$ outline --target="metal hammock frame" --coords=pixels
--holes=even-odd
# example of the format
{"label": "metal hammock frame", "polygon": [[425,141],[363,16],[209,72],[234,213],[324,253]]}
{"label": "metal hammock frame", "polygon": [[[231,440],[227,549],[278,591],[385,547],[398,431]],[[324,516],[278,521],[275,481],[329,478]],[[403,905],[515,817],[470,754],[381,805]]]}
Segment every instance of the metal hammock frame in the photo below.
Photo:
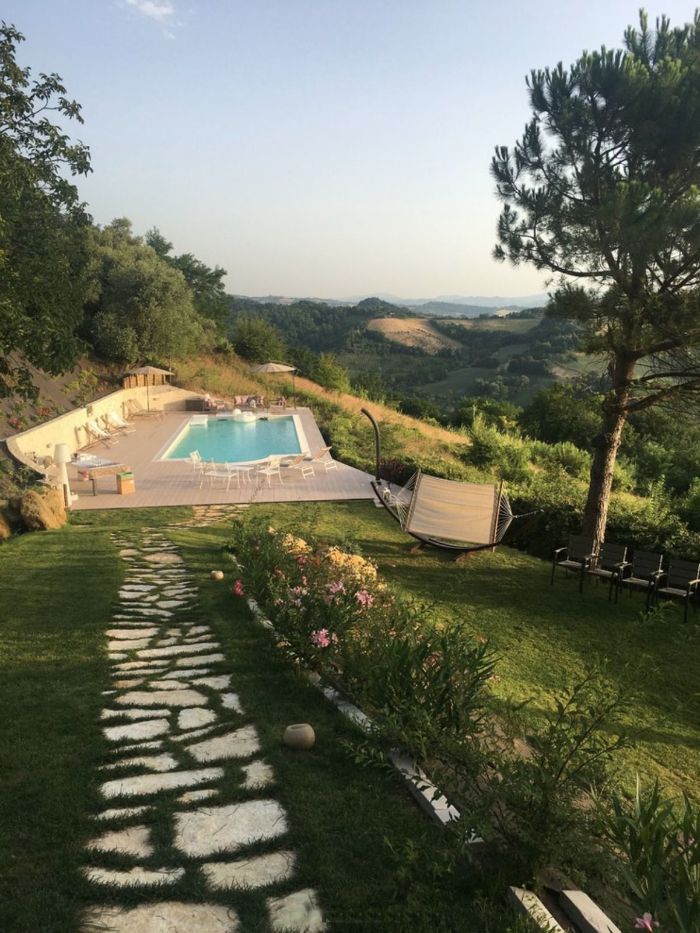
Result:
{"label": "metal hammock frame", "polygon": [[501,481],[497,492],[498,502],[494,510],[491,524],[490,539],[487,543],[473,543],[413,532],[408,528],[415,503],[415,488],[422,474],[420,470],[396,493],[379,476],[380,458],[380,438],[378,425],[372,414],[363,407],[360,411],[369,419],[374,429],[376,460],[375,478],[371,484],[380,502],[404,531],[422,544],[464,554],[493,548],[500,542],[514,519],[526,516],[513,514]]}

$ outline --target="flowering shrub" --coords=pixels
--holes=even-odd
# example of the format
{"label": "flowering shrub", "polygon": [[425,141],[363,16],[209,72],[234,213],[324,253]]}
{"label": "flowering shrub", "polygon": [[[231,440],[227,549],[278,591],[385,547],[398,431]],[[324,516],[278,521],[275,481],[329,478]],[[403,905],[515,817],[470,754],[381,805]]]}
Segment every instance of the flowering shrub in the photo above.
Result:
{"label": "flowering shrub", "polygon": [[652,931],[656,929],[692,933],[700,928],[700,810],[685,795],[680,803],[664,796],[657,781],[644,792],[638,780],[635,796],[630,801],[613,794],[610,808],[602,810],[605,834],[622,857],[624,874],[632,897],[642,913],[635,922],[635,929]]}
{"label": "flowering shrub", "polygon": [[408,746],[421,760],[436,754],[436,743],[463,742],[478,732],[495,662],[486,640],[473,638],[460,624],[440,629],[430,623],[428,609],[398,599],[380,578],[375,564],[363,556],[270,528],[264,529],[243,522],[236,525],[232,550],[238,555],[242,576],[241,587],[255,597],[263,610],[273,621],[284,648],[369,708],[386,742]]}

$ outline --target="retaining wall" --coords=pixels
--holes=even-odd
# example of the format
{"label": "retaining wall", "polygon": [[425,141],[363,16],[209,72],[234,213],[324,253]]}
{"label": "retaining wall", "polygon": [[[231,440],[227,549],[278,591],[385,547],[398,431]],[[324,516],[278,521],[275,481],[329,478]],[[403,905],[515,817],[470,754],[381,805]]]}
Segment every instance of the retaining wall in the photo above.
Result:
{"label": "retaining wall", "polygon": [[99,419],[110,412],[116,412],[126,418],[128,414],[126,403],[130,400],[137,400],[144,407],[153,410],[182,410],[188,399],[202,397],[196,393],[168,385],[121,389],[100,398],[83,407],[75,409],[6,439],[7,449],[17,461],[42,473],[44,459],[53,456],[56,443],[67,443],[71,455],[89,443],[90,439],[85,429],[87,419]]}

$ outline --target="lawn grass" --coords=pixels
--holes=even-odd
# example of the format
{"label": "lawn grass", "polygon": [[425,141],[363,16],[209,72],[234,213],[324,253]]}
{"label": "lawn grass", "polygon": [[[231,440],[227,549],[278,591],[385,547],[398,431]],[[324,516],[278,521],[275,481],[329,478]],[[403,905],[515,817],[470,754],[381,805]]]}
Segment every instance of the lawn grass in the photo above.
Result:
{"label": "lawn grass", "polygon": [[2,734],[0,749],[0,929],[14,933],[57,933],[75,929],[80,896],[76,882],[77,867],[82,858],[81,841],[91,830],[88,814],[95,808],[96,769],[102,750],[101,735],[96,725],[108,672],[104,645],[104,624],[122,572],[107,533],[86,528],[69,528],[60,531],[21,536],[0,549],[0,601],[2,605],[0,628],[0,718]]}
{"label": "lawn grass", "polygon": [[[58,532],[27,535],[12,541],[0,551],[3,603],[11,608],[0,629],[0,704],[4,733],[0,794],[0,833],[4,858],[0,867],[0,929],[21,933],[76,933],[84,907],[102,902],[128,905],[163,898],[163,893],[91,888],[79,871],[88,860],[82,846],[98,829],[90,816],[106,805],[98,796],[99,766],[111,759],[98,722],[110,684],[104,637],[124,568],[109,532],[116,530],[127,537],[145,527],[158,527],[180,547],[186,566],[198,580],[201,596],[191,618],[211,624],[224,649],[237,693],[258,729],[264,757],[272,764],[279,782],[270,792],[289,813],[289,846],[299,854],[294,889],[307,885],[316,888],[333,930],[505,930],[504,922],[484,919],[482,904],[475,906],[465,872],[454,875],[440,869],[448,841],[442,829],[430,823],[414,804],[394,772],[362,767],[353,761],[353,747],[363,737],[276,651],[270,635],[252,620],[245,603],[208,577],[213,565],[229,569],[220,552],[231,532],[225,526],[202,529],[165,526],[192,514],[191,509],[96,511],[75,516],[72,525]],[[268,931],[259,895],[212,893],[192,876],[169,889],[165,899],[219,902],[235,906],[245,931]],[[312,721],[319,739],[313,751],[301,755],[285,749],[279,740],[286,724],[299,721]],[[184,861],[172,844],[172,820],[160,800],[148,822],[173,867]],[[226,763],[223,792],[227,800],[243,799],[237,762]],[[129,867],[120,855],[91,856],[89,861],[114,867]]]}
{"label": "lawn grass", "polygon": [[517,704],[529,699],[534,708],[551,708],[554,697],[566,690],[591,662],[605,663],[607,679],[630,693],[623,724],[636,746],[619,754],[619,762],[626,787],[633,788],[637,772],[646,777],[657,777],[672,790],[684,790],[700,800],[700,673],[697,662],[700,627],[692,623],[684,627],[680,609],[673,610],[666,623],[653,616],[645,620],[643,598],[622,596],[618,605],[608,602],[606,586],[586,585],[580,596],[577,579],[558,574],[553,587],[549,582],[550,564],[506,547],[476,553],[458,564],[447,554],[428,549],[413,554],[411,541],[385,513],[370,503],[338,503],[301,507],[294,505],[256,506],[261,521],[272,520],[279,529],[285,524],[338,540],[345,538],[378,563],[380,572],[405,594],[433,607],[434,617],[446,624],[455,619],[467,623],[474,632],[488,637],[500,656],[494,693],[503,704]]}
{"label": "lawn grass", "polygon": [[[80,909],[100,900],[80,877],[84,841],[96,831],[90,817],[98,808],[97,786],[106,752],[97,720],[109,682],[104,633],[124,568],[108,533],[157,526],[177,545],[201,589],[197,617],[211,624],[226,654],[237,692],[259,731],[264,757],[272,763],[280,783],[272,790],[290,815],[290,844],[299,854],[298,882],[316,887],[334,929],[505,931],[508,922],[487,920],[470,893],[467,876],[441,870],[447,838],[421,815],[392,774],[357,766],[351,753],[360,736],[275,650],[269,634],[252,621],[244,603],[207,577],[213,566],[229,570],[220,550],[231,534],[226,525],[210,528],[164,527],[191,515],[189,508],[81,513],[66,530],[18,537],[0,550],[1,593],[4,611],[0,632],[0,714],[4,724],[0,776],[0,835],[4,857],[0,871],[0,929],[20,933],[77,931]],[[369,503],[328,503],[312,505],[256,505],[249,510],[253,520],[316,534],[357,548],[378,562],[381,573],[405,593],[430,605],[445,625],[457,618],[490,639],[500,656],[495,697],[504,704],[526,700],[545,708],[597,655],[607,662],[610,681],[632,690],[626,725],[638,744],[620,757],[624,779],[631,788],[637,770],[700,798],[700,713],[694,623],[639,621],[643,603],[635,598],[610,605],[604,587],[589,586],[581,597],[574,579],[559,578],[550,588],[547,564],[507,548],[478,553],[458,564],[436,551],[410,552],[410,542],[386,514]],[[319,737],[314,751],[300,756],[279,743],[284,725],[296,721],[312,721]],[[241,895],[235,903],[246,930],[265,929],[258,901]],[[191,883],[168,895],[228,902]],[[153,832],[166,842],[172,829],[167,818],[157,814]],[[231,765],[230,792],[235,796],[236,765]],[[114,892],[106,891],[103,900],[114,901]]]}

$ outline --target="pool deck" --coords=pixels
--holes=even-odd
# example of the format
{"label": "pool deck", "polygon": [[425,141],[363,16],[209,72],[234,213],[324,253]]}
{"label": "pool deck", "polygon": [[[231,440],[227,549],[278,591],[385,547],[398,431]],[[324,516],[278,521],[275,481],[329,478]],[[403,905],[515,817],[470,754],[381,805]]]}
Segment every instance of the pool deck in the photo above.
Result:
{"label": "pool deck", "polygon": [[[77,470],[69,465],[69,477],[72,492],[79,494],[72,506],[73,510],[132,508],[164,506],[314,501],[372,499],[371,475],[339,462],[336,469],[328,471],[321,465],[315,465],[315,476],[304,479],[298,470],[288,471],[282,468],[282,483],[274,476],[268,486],[266,477],[258,477],[238,489],[234,482],[228,491],[223,480],[217,478],[212,486],[208,479],[200,489],[200,476],[195,474],[189,461],[156,459],[192,416],[191,412],[165,412],[162,418],[138,418],[134,420],[135,433],[115,435],[111,442],[93,445],[88,452],[104,459],[128,465],[134,473],[135,491],[132,495],[117,495],[115,476],[107,476],[97,480],[97,496],[92,496],[91,482],[78,479]],[[300,416],[310,451],[314,452],[326,445],[309,408],[286,409],[285,415],[294,414]]]}

